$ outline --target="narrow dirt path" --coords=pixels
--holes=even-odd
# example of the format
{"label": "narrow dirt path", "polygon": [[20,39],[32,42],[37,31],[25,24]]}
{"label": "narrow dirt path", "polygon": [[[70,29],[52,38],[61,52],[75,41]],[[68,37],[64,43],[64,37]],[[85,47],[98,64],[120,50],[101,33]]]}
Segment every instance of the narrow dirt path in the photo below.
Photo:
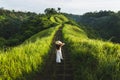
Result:
{"label": "narrow dirt path", "polygon": [[46,63],[46,66],[41,77],[40,76],[39,74],[37,78],[37,79],[34,80],[73,80],[73,71],[72,64],[70,60],[70,56],[66,48],[67,47],[63,47],[62,49],[62,53],[64,60],[63,59],[62,63],[57,63],[55,62],[56,58],[55,43],[56,40],[60,40],[63,41],[62,36],[62,32],[63,24],[56,33],[55,37],[54,37],[52,45],[53,45],[49,54],[50,54],[48,59]]}

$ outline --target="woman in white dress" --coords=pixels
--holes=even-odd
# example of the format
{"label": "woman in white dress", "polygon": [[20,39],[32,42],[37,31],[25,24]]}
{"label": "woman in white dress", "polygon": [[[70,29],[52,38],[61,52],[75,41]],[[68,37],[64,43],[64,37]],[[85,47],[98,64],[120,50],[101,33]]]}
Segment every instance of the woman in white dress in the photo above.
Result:
{"label": "woman in white dress", "polygon": [[66,44],[61,42],[61,41],[57,41],[55,42],[56,46],[56,61],[57,63],[61,63],[61,58],[63,61],[63,58],[61,48],[64,44],[65,45]]}

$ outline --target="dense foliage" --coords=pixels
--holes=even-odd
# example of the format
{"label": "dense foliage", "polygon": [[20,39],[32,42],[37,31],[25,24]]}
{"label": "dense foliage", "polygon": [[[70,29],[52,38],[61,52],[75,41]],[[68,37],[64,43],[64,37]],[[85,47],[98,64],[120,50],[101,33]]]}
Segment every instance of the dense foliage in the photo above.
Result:
{"label": "dense foliage", "polygon": [[[61,24],[56,25],[58,26],[54,26],[50,28],[43,30],[29,38],[30,39],[25,40],[25,42],[19,46],[12,48],[7,51],[0,51],[0,71],[1,77],[0,75],[0,80],[33,80],[35,76],[38,72],[42,74],[43,72],[44,66],[45,68],[45,63],[48,58],[49,52],[51,48],[52,41],[54,37],[56,32],[59,28],[60,26],[61,28]],[[63,21],[67,21],[67,18],[63,17],[65,16],[60,15],[55,15],[51,17],[50,18],[49,20],[55,23],[58,23]],[[56,22],[53,21],[58,21]],[[60,20],[59,18],[60,16]],[[55,20],[56,19],[58,20]]]}
{"label": "dense foliage", "polygon": [[14,10],[12,11],[1,9],[0,10],[0,47],[11,46],[17,45],[21,43],[28,38],[34,34],[36,34],[36,33],[52,26],[55,26],[55,24],[49,20],[50,16],[51,15],[39,14],[38,14],[30,12],[19,12],[21,11],[15,12]]}
{"label": "dense foliage", "polygon": [[[119,24],[120,12],[116,13],[109,11],[104,11],[92,13],[87,13],[82,16],[76,17],[79,15],[70,15],[70,17],[72,16],[80,25],[76,24],[73,20],[68,19],[64,16],[59,14],[55,14],[57,11],[54,13],[54,9],[53,8],[49,8],[45,10],[46,14],[37,14],[29,12],[18,12],[1,9],[0,10],[0,47],[17,45],[23,42],[24,40],[24,43],[19,46],[14,47],[9,49],[5,51],[0,50],[0,80],[33,80],[33,76],[38,72],[42,73],[42,71],[45,66],[45,60],[47,60],[48,56],[48,52],[49,52],[51,48],[51,44],[55,34],[58,29],[58,28],[63,26],[62,35],[63,33],[63,39],[66,43],[66,47],[71,56],[72,64],[72,65],[74,69],[73,73],[74,75],[74,80],[119,80],[120,78],[120,45],[105,41],[94,39],[89,38],[89,35],[93,37],[94,37],[94,31],[99,33],[98,34],[98,35],[105,39],[110,39],[115,42],[119,42],[119,34],[118,36],[120,29]],[[81,25],[81,23],[85,25],[86,26]],[[95,36],[99,37],[96,34]],[[59,13],[60,11],[60,7],[59,9]],[[31,35],[36,34],[33,36]],[[52,10],[53,12],[50,11]],[[92,36],[91,34],[92,31]]]}
{"label": "dense foliage", "polygon": [[85,25],[86,28],[88,28],[88,30],[92,30],[93,32],[97,34],[102,38],[106,40],[109,40],[115,42],[120,43],[120,12],[114,13],[116,12],[108,11],[102,11],[98,12],[91,12],[85,13],[85,14],[80,16],[76,15],[67,15],[72,18],[80,24],[83,23],[81,24]]}
{"label": "dense foliage", "polygon": [[25,43],[17,47],[13,48],[8,51],[5,52],[1,51],[0,52],[0,71],[1,77],[0,75],[0,80],[33,80],[34,75],[35,77],[36,72],[42,72],[43,68],[44,68],[45,60],[47,59],[48,53],[50,50],[52,41],[56,31],[57,31],[59,26],[55,27],[53,27],[42,31],[33,36],[24,42]]}
{"label": "dense foliage", "polygon": [[89,39],[84,31],[80,28],[69,24],[65,24],[65,26],[63,28],[63,36],[68,50],[71,56],[71,58],[74,70],[74,80],[119,80],[120,78],[120,53],[120,46],[119,44],[115,44],[108,42],[100,41],[102,40]]}

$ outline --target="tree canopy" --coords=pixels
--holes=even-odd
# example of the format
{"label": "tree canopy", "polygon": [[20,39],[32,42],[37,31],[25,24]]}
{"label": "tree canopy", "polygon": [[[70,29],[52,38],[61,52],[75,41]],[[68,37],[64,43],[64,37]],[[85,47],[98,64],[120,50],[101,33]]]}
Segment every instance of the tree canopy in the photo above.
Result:
{"label": "tree canopy", "polygon": [[44,10],[45,14],[56,14],[58,12],[53,8],[47,8]]}
{"label": "tree canopy", "polygon": [[[41,14],[37,14],[32,12],[20,12],[22,11],[15,12],[14,10],[10,11],[11,10],[6,10],[2,8],[1,10],[0,8],[0,47],[7,46],[13,46],[17,45],[21,43],[28,38],[34,34],[35,34],[40,31],[50,27],[56,24],[54,24],[54,23],[49,20],[50,15]],[[52,10],[54,13],[54,11],[56,12],[53,8]]]}
{"label": "tree canopy", "polygon": [[95,33],[92,35],[94,35],[98,34],[100,38],[101,37],[103,39],[112,41],[113,42],[120,43],[120,11],[116,12],[116,13],[112,11],[101,11],[97,12],[89,12],[84,14],[80,16],[81,15],[70,15],[68,16],[72,18],[80,24],[83,24],[85,28],[86,29],[90,29],[86,31],[88,32],[88,35],[90,35],[89,32],[91,27],[92,32],[94,29]]}

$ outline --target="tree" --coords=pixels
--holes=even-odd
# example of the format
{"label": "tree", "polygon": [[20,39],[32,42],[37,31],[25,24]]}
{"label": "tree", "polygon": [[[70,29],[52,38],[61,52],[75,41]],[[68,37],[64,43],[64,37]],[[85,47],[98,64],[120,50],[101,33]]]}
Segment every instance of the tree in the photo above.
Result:
{"label": "tree", "polygon": [[44,12],[46,13],[44,14],[56,14],[58,12],[53,8],[48,8],[47,9],[46,8]]}
{"label": "tree", "polygon": [[58,9],[59,14],[61,9],[59,6]]}
{"label": "tree", "polygon": [[2,37],[0,37],[0,48],[4,46],[5,46],[6,42],[6,40]]}

